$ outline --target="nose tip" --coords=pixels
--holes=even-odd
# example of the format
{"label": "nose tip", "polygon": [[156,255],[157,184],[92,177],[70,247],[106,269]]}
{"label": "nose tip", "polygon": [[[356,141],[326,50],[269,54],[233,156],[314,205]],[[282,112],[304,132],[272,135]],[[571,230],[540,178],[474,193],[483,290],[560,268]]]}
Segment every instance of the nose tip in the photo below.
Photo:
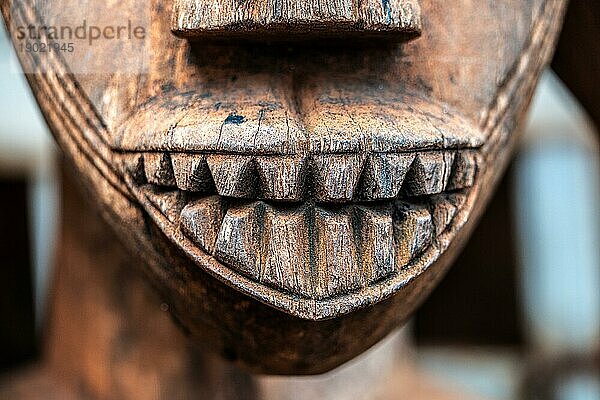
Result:
{"label": "nose tip", "polygon": [[343,38],[352,37],[366,38],[377,37],[397,41],[407,40],[419,35],[421,31],[421,11],[418,0],[175,0],[172,18],[172,32],[178,36],[193,39],[225,39],[282,40],[313,39],[333,37]]}

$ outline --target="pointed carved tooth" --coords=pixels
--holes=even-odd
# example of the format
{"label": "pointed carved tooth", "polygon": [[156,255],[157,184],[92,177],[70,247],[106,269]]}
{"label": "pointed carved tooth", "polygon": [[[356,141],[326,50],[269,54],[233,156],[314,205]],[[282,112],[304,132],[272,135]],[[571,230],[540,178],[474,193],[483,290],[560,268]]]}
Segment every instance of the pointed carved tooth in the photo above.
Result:
{"label": "pointed carved tooth", "polygon": [[218,234],[214,253],[215,257],[224,263],[236,269],[240,272],[256,280],[259,278],[260,262],[260,250],[261,224],[264,212],[264,204],[259,202],[255,202],[248,205],[230,208],[225,215]]}
{"label": "pointed carved tooth", "polygon": [[448,196],[444,195],[440,195],[438,196],[434,196],[431,201],[432,209],[432,215],[433,221],[435,228],[436,235],[440,235],[449,226],[452,221],[458,210],[457,206],[451,201],[450,201]]}
{"label": "pointed carved tooth", "polygon": [[418,196],[442,193],[445,189],[450,175],[454,152],[427,152],[427,153],[418,153],[410,169],[407,174],[403,187],[403,189],[408,196]]}
{"label": "pointed carved tooth", "polygon": [[180,227],[183,233],[197,244],[201,249],[210,254],[213,254],[215,244],[225,212],[222,196],[212,196],[200,199],[191,202],[184,207],[181,213],[180,222]]}
{"label": "pointed carved tooth", "polygon": [[379,280],[393,273],[395,269],[395,262],[393,229],[393,221],[391,209],[376,209],[369,207],[358,206],[356,210],[360,240],[360,254],[362,261],[362,265],[365,276],[365,282],[369,284]]}
{"label": "pointed carved tooth", "polygon": [[432,218],[430,212],[424,207],[411,205],[403,203],[397,203],[394,218],[395,223],[394,225],[397,250],[397,265],[399,269],[405,267],[408,263],[425,250],[428,245],[432,243],[433,227]]}
{"label": "pointed carved tooth", "polygon": [[121,158],[123,167],[126,173],[130,175],[137,184],[142,184],[147,183],[146,175],[144,168],[144,157],[142,153],[127,153],[123,154]]}
{"label": "pointed carved tooth", "polygon": [[175,179],[178,188],[182,190],[196,192],[207,192],[214,188],[214,183],[212,179],[205,155],[198,154],[172,153],[171,157]]}
{"label": "pointed carved tooth", "polygon": [[467,188],[473,186],[478,165],[480,158],[477,152],[473,151],[461,151],[456,153],[448,185],[448,190],[453,190]]}
{"label": "pointed carved tooth", "polygon": [[313,156],[314,177],[315,187],[315,196],[318,201],[347,201],[352,200],[354,193],[362,168],[364,161],[364,156],[359,154],[327,154]]}
{"label": "pointed carved tooth", "polygon": [[146,185],[144,193],[150,202],[160,210],[163,215],[173,223],[177,223],[181,211],[185,205],[188,199],[186,194],[178,190],[169,190],[151,185]]}
{"label": "pointed carved tooth", "polygon": [[362,200],[392,199],[397,196],[401,188],[407,173],[415,157],[414,153],[375,153],[368,158],[364,167],[358,195]]}
{"label": "pointed carved tooth", "polygon": [[172,187],[176,186],[175,178],[172,167],[170,155],[167,153],[144,153],[144,164],[146,177],[148,182],[160,186]]}
{"label": "pointed carved tooth", "polygon": [[321,298],[351,291],[360,287],[364,284],[364,279],[358,259],[354,232],[352,224],[352,217],[349,211],[330,212],[317,207],[315,210],[316,250],[315,254],[316,258],[315,284],[316,296]]}
{"label": "pointed carved tooth", "polygon": [[261,191],[261,197],[267,199],[297,201],[302,199],[303,193],[303,185],[305,158],[301,157],[260,157],[256,159]]}
{"label": "pointed carved tooth", "polygon": [[235,155],[212,155],[207,157],[207,162],[218,192],[221,196],[243,198],[251,198],[255,196],[257,184],[257,173],[255,163],[252,157]]}
{"label": "pointed carved tooth", "polygon": [[277,211],[268,206],[265,213],[265,221],[263,243],[265,254],[260,279],[264,283],[304,297],[310,297],[313,292],[313,286],[311,278],[311,271],[309,257],[309,245],[308,228],[305,210],[299,209],[292,211]]}
{"label": "pointed carved tooth", "polygon": [[147,180],[147,182],[155,185],[167,187],[174,187],[176,183],[172,167],[171,159],[169,153],[144,153],[144,170]]}

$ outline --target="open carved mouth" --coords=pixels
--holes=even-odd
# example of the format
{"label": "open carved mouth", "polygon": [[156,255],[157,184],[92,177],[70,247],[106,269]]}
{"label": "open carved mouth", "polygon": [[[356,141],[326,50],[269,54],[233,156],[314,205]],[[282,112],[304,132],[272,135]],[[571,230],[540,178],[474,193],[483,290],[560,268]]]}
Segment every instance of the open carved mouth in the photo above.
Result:
{"label": "open carved mouth", "polygon": [[[408,106],[407,102],[367,99],[337,103],[326,97],[319,98],[309,107],[320,116],[315,126],[309,116],[295,121],[285,102],[269,101],[254,107],[240,107],[237,102],[216,101],[209,96],[200,96],[184,117],[151,134],[137,130],[158,114],[164,117],[165,104],[151,104],[127,122],[120,132],[120,155],[124,173],[132,190],[164,232],[193,259],[198,259],[200,253],[208,254],[227,268],[216,273],[222,279],[235,282],[241,278],[243,288],[254,285],[248,292],[256,297],[264,296],[273,304],[269,291],[277,291],[285,301],[274,306],[310,319],[326,318],[341,312],[331,306],[342,296],[356,295],[357,301],[365,302],[364,290],[376,291],[373,302],[384,298],[386,291],[378,287],[400,277],[410,279],[418,273],[415,263],[430,249],[437,247],[437,239],[449,228],[475,182],[481,159],[479,149],[484,140],[481,134],[460,117],[424,100],[411,98],[411,103],[424,102],[417,107]],[[334,141],[324,142],[323,137],[332,138],[332,130],[338,132],[341,139],[357,136],[355,147],[337,147]],[[357,135],[348,130],[359,118],[369,118],[371,131]],[[348,311],[353,303],[346,301]]]}

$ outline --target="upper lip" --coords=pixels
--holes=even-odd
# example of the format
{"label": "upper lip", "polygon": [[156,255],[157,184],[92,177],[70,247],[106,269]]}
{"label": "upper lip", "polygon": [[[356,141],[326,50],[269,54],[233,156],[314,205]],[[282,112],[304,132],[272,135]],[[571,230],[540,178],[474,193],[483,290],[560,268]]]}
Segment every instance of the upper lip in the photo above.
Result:
{"label": "upper lip", "polygon": [[239,154],[248,155],[292,155],[346,153],[391,153],[408,151],[474,148],[481,146],[485,140],[482,132],[471,123],[446,106],[416,95],[396,94],[394,88],[358,88],[368,93],[359,95],[354,88],[345,90],[335,87],[329,92],[325,90],[317,92],[313,89],[293,89],[282,83],[263,82],[259,82],[254,90],[231,85],[220,88],[218,97],[209,90],[201,93],[187,93],[171,92],[149,100],[118,128],[114,143],[115,148],[122,151],[161,151]]}

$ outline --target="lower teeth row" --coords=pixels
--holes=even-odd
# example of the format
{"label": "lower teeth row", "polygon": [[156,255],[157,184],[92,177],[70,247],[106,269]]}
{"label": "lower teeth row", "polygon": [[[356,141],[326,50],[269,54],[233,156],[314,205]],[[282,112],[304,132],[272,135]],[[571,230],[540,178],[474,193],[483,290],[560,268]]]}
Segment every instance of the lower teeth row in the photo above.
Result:
{"label": "lower teeth row", "polygon": [[416,205],[398,201],[376,206],[350,205],[333,209],[308,204],[292,207],[273,206],[261,201],[228,206],[222,196],[209,196],[190,201],[190,194],[179,191],[166,191],[147,184],[144,189],[147,198],[196,246],[238,272],[260,283],[306,298],[322,299],[354,291],[396,274],[410,266],[412,261],[430,246],[449,225],[457,211],[464,202],[465,196],[460,193],[432,196],[427,205]]}

